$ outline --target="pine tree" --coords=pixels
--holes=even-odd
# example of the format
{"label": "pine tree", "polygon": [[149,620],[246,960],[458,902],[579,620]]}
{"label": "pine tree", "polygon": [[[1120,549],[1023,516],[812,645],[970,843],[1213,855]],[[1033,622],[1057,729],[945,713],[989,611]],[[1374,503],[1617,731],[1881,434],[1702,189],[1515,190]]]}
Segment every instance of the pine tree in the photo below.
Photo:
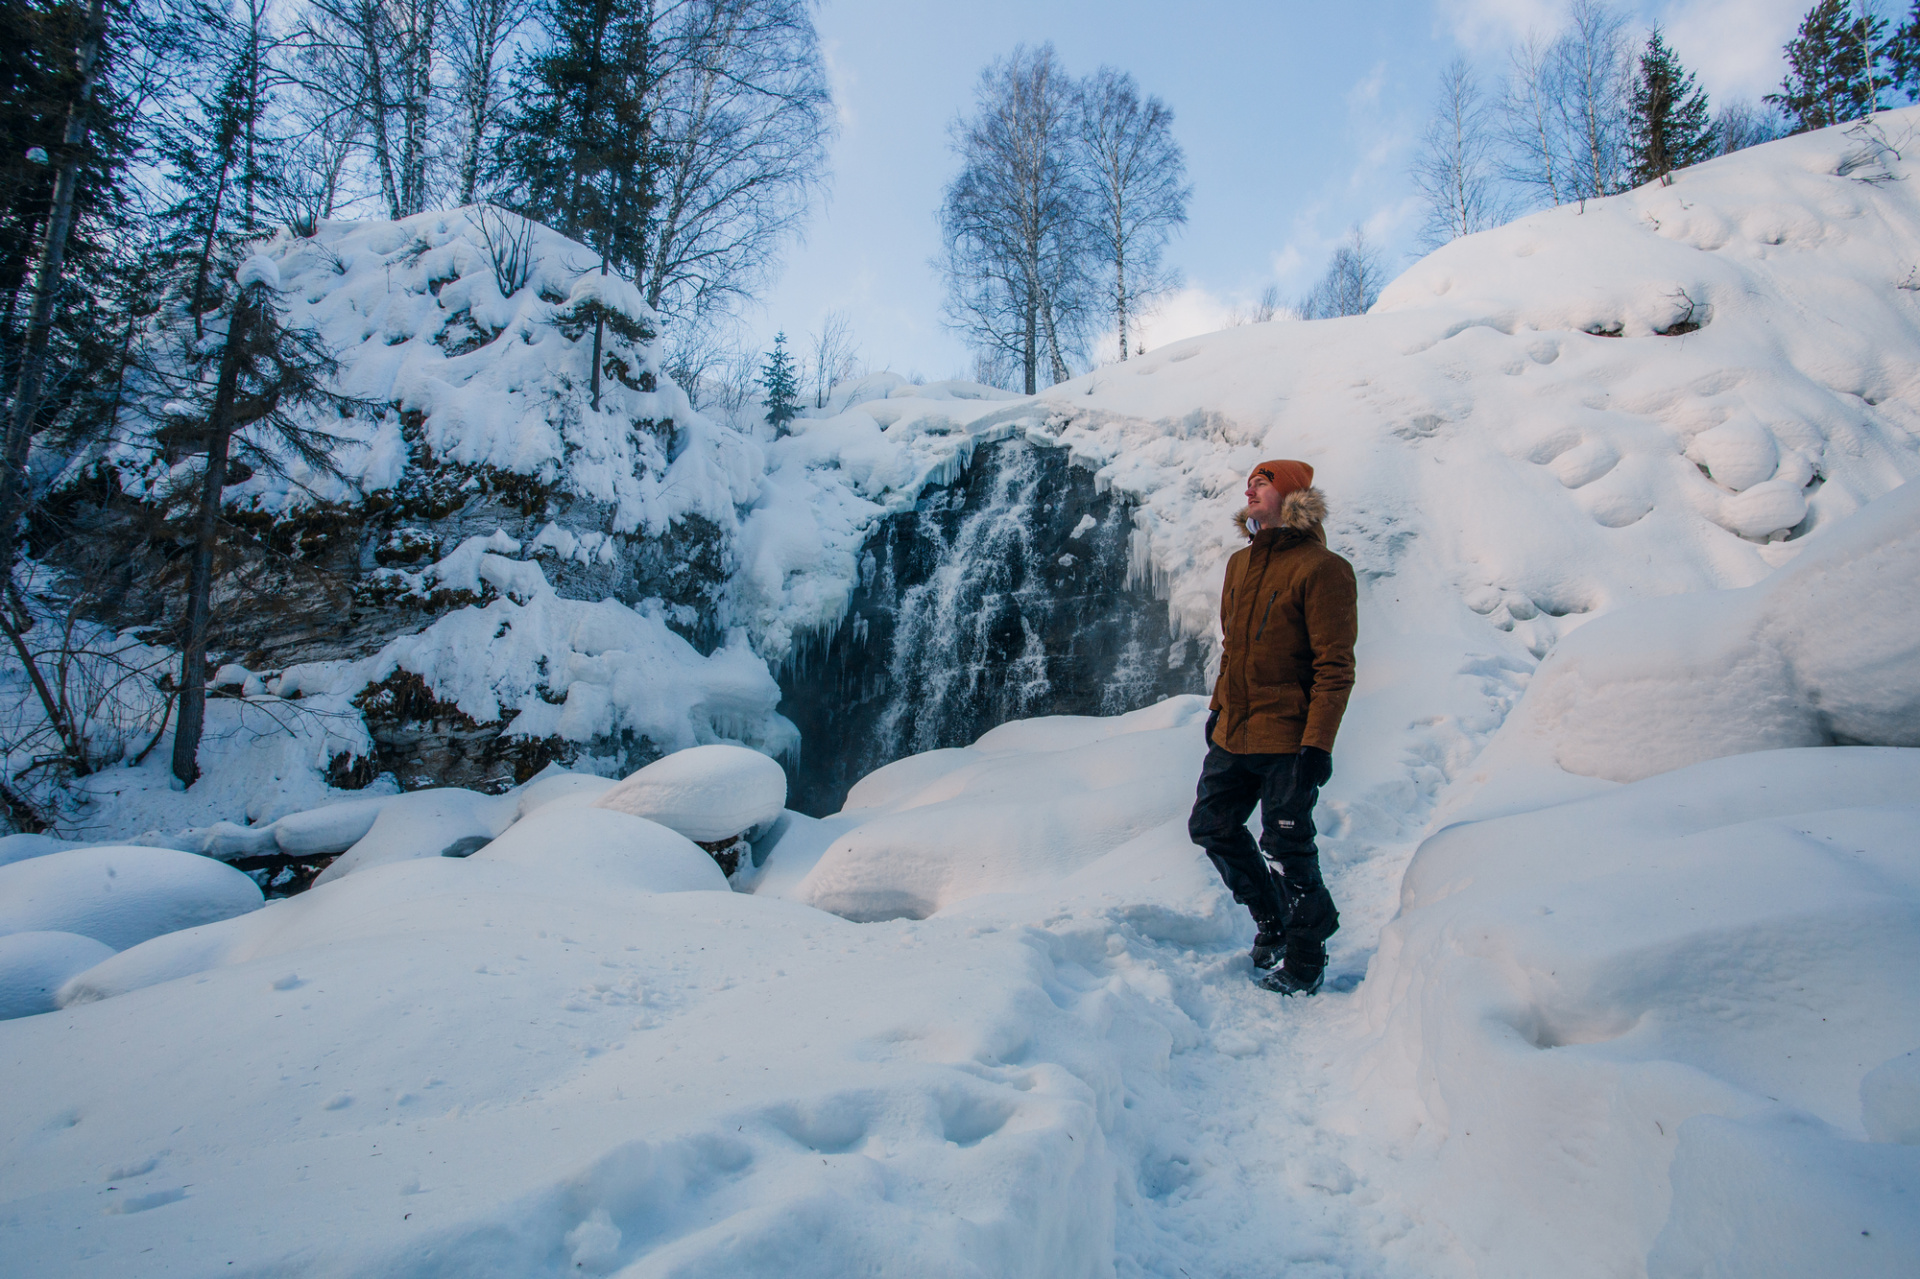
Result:
{"label": "pine tree", "polygon": [[[352,402],[330,389],[338,365],[313,332],[286,326],[275,297],[280,282],[272,264],[256,257],[245,262],[230,287],[218,291],[230,300],[221,310],[189,320],[176,305],[172,324],[157,328],[139,381],[160,438],[178,450],[205,454],[193,490],[167,495],[172,506],[190,510],[186,535],[191,554],[181,639],[182,658],[172,770],[188,786],[198,777],[197,752],[203,726],[215,561],[228,529],[223,518],[224,490],[236,460],[253,473],[285,474],[292,460],[323,474],[336,472],[332,449],[337,439],[313,425],[309,409],[343,409]],[[191,333],[210,330],[219,340],[203,341]]]}
{"label": "pine tree", "polygon": [[776,335],[773,351],[768,355],[758,380],[765,393],[766,420],[774,426],[777,436],[786,434],[790,423],[798,414],[798,381],[793,362],[786,349],[784,331]]}
{"label": "pine tree", "polygon": [[1867,10],[1856,14],[1849,0],[1820,0],[1804,17],[1796,37],[1784,47],[1790,70],[1779,93],[1768,95],[1766,100],[1777,105],[1793,120],[1793,134],[1864,117],[1878,108],[1878,89],[1891,81],[1883,68],[1888,52],[1882,40],[1887,23]]}
{"label": "pine tree", "polygon": [[[657,176],[662,157],[653,135],[652,106],[657,75],[653,0],[548,0],[540,14],[548,42],[544,50],[528,60],[517,77],[521,104],[507,130],[497,171],[511,183],[516,210],[586,243],[598,253],[600,274],[613,270],[632,280],[645,264],[657,197]],[[595,320],[590,400],[596,412],[600,406],[605,323],[602,315]]]}
{"label": "pine tree", "polygon": [[269,232],[267,209],[280,188],[274,163],[276,141],[264,127],[271,104],[271,58],[276,44],[266,25],[266,0],[242,0],[236,16],[219,0],[192,6],[192,54],[210,75],[200,108],[171,124],[161,149],[177,199],[161,214],[166,231],[162,255],[198,332],[201,316],[225,303],[224,283],[243,245]]}
{"label": "pine tree", "polygon": [[1693,73],[1684,69],[1666,45],[1656,25],[1641,56],[1630,92],[1629,147],[1632,186],[1656,180],[1667,181],[1670,173],[1708,158],[1714,153],[1714,137],[1707,94],[1695,86]]}
{"label": "pine tree", "polygon": [[590,245],[616,270],[631,279],[645,262],[661,158],[653,137],[651,106],[657,76],[653,0],[548,0],[541,11],[546,46],[522,65],[515,78],[519,104],[507,128],[495,173],[510,186],[510,201],[519,211]]}
{"label": "pine tree", "polygon": [[1920,101],[1920,0],[1914,0],[1905,22],[1900,25],[1882,48],[1886,62],[1891,87],[1900,89],[1910,102]]}

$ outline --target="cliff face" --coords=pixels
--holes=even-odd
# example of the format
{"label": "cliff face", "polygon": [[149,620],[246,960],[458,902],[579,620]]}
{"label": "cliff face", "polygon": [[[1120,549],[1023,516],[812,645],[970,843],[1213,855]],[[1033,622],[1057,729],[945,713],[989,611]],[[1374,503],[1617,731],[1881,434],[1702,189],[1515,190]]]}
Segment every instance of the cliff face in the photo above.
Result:
{"label": "cliff face", "polygon": [[[887,375],[865,380],[785,438],[702,415],[658,368],[654,318],[627,283],[600,275],[581,245],[493,210],[464,209],[392,222],[340,223],[267,243],[288,323],[313,332],[338,361],[337,389],[355,402],[303,424],[332,438],[330,470],[288,455],[279,468],[237,469],[225,505],[234,532],[216,591],[215,662],[225,694],[314,713],[284,717],[311,740],[316,782],[353,790],[387,775],[406,789],[449,784],[491,790],[526,779],[550,763],[619,775],[689,744],[736,741],[786,758],[800,806],[828,811],[860,774],[916,749],[963,743],[1010,717],[1057,712],[1113,713],[1195,685],[1203,653],[1171,635],[1163,608],[1133,582],[1131,504],[1097,487],[1092,471],[1046,440],[1047,413],[1021,397],[965,383],[914,386]],[[200,462],[135,410],[126,439],[72,466],[62,490],[71,513],[135,522],[196,476]],[[154,571],[123,564],[102,605],[112,625],[170,643],[181,586],[163,545],[150,553]]]}

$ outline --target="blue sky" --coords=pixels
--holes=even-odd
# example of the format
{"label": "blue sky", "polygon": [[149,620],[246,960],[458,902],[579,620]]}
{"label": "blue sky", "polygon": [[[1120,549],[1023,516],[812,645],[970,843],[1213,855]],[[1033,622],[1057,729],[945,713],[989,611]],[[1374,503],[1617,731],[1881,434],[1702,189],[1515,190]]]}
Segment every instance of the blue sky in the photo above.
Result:
{"label": "blue sky", "polygon": [[[1067,70],[1080,75],[1104,63],[1126,70],[1172,107],[1194,189],[1188,224],[1169,252],[1189,286],[1146,331],[1149,346],[1218,327],[1228,312],[1274,282],[1288,298],[1305,291],[1351,223],[1362,222],[1386,248],[1392,274],[1411,261],[1419,214],[1405,172],[1441,68],[1458,53],[1497,71],[1509,42],[1531,26],[1553,30],[1565,9],[1559,0],[1383,0],[1365,5],[1291,0],[1203,0],[1180,6],[1133,0],[824,0],[817,18],[841,115],[831,195],[810,221],[764,307],[748,317],[749,338],[764,348],[781,328],[796,349],[830,309],[848,312],[867,365],[935,379],[960,374],[971,364],[967,351],[938,321],[942,287],[930,260],[939,248],[934,210],[954,167],[948,126],[968,106],[981,68],[1022,42],[1052,41]],[[1673,47],[1717,101],[1762,95],[1778,85],[1782,48],[1811,0],[1647,0],[1623,5],[1645,22],[1660,21]]]}

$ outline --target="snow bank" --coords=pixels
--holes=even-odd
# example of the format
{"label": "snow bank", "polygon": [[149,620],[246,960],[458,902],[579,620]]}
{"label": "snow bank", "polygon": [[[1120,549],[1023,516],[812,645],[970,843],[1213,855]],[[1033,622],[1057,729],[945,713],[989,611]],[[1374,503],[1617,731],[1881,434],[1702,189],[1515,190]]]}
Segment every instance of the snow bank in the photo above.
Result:
{"label": "snow bank", "polygon": [[576,877],[586,893],[604,885],[649,892],[732,891],[715,860],[685,836],[663,825],[623,811],[549,805],[514,824],[506,833],[475,854],[478,859],[524,866],[552,875]]}
{"label": "snow bank", "polygon": [[1920,994],[1908,979],[1920,955],[1920,751],[1877,748],[1774,750],[1719,759],[1534,812],[1454,825],[1423,843],[1404,879],[1401,914],[1386,931],[1362,993],[1377,1039],[1358,1059],[1356,1121],[1406,1162],[1405,1195],[1441,1211],[1487,1274],[1534,1274],[1549,1255],[1558,1274],[1715,1274],[1906,1273],[1911,1267],[1920,1148],[1869,1147],[1898,1124],[1864,1120],[1863,1083],[1878,1067],[1903,1063],[1920,1038]]}
{"label": "snow bank", "polygon": [[1527,695],[1473,771],[1500,782],[1468,811],[1483,811],[1517,787],[1538,786],[1556,770],[1586,777],[1628,782],[1714,757],[1751,751],[1832,744],[1920,745],[1920,565],[1920,485],[1909,483],[1871,503],[1756,586],[1639,603],[1594,621],[1563,640],[1534,676]]}
{"label": "snow bank", "polygon": [[855,784],[846,806],[860,820],[835,839],[791,894],[796,899],[855,920],[926,917],[966,898],[988,893],[1028,891],[1056,881],[1151,828],[1183,816],[1191,802],[1207,707],[1203,697],[1180,697],[1118,718],[1052,717],[1002,725],[967,748],[931,752],[891,764]]}
{"label": "snow bank", "polygon": [[458,788],[433,788],[396,796],[384,802],[364,835],[333,862],[313,881],[318,885],[339,879],[367,867],[420,858],[467,856],[496,837],[512,823],[517,813],[517,798],[507,796],[493,797]]}
{"label": "snow bank", "polygon": [[27,931],[0,935],[0,1020],[51,1012],[58,1006],[54,993],[71,977],[114,955],[113,948],[93,938],[64,931]]}
{"label": "snow bank", "polygon": [[785,771],[767,756],[737,747],[711,745],[682,750],[649,764],[603,792],[594,802],[595,807],[654,821],[691,839],[710,843],[767,827],[780,815],[787,797]]}
{"label": "snow bank", "polygon": [[551,765],[525,785],[517,789],[517,815],[522,819],[549,805],[581,806],[589,805],[614,784],[613,779],[586,774],[573,773]]}
{"label": "snow bank", "polygon": [[0,933],[57,931],[82,934],[119,950],[164,933],[257,910],[263,899],[260,889],[244,874],[210,858],[163,848],[109,846],[57,852],[0,867]]}
{"label": "snow bank", "polygon": [[0,866],[57,852],[80,848],[88,845],[41,834],[23,834],[0,836]]}
{"label": "snow bank", "polygon": [[[410,456],[519,475],[610,507],[612,532],[657,534],[671,522],[695,513],[732,528],[736,507],[751,500],[762,461],[753,439],[698,415],[678,388],[660,376],[654,345],[603,333],[604,353],[621,375],[602,377],[599,409],[589,397],[594,327],[570,322],[578,303],[595,301],[651,330],[655,319],[630,282],[600,275],[594,255],[554,231],[500,211],[476,207],[421,214],[398,221],[327,222],[310,238],[284,234],[260,246],[240,272],[279,287],[291,323],[311,329],[339,360],[339,390],[376,407],[346,420],[325,412],[310,424],[340,439],[337,476],[318,472],[290,457],[287,478],[262,473],[229,488],[229,499],[274,514],[318,501],[353,501],[394,490]],[[134,446],[114,453],[130,485],[148,492],[174,478],[173,468]],[[523,272],[502,271],[507,241],[524,236]]]}
{"label": "snow bank", "polygon": [[[849,1265],[890,1273],[1056,1277],[1113,1273],[1113,1168],[1102,1126],[1123,1109],[1119,1079],[1100,1065],[1086,1022],[1046,993],[1058,965],[1044,941],[1018,933],[969,940],[962,925],[864,928],[785,903],[724,892],[653,895],[606,876],[555,872],[564,845],[529,846],[524,864],[484,854],[382,865],[236,920],[161,939],[100,965],[95,978],[181,938],[219,959],[193,978],[137,987],[0,1029],[8,1059],[36,1061],[9,1098],[0,1138],[58,1129],[57,1146],[0,1165],[13,1264],[43,1273],[68,1267],[74,1212],[85,1212],[90,1244],[122,1272],[199,1264],[211,1239],[239,1269],[285,1266],[321,1253],[355,1273],[610,1271],[634,1264],[686,1273],[842,1274]],[[298,1199],[302,1207],[265,1233],[257,1229],[259,1206]],[[131,1052],[157,1089],[112,1087]],[[577,809],[569,818],[636,830],[648,824],[620,814]],[[57,1124],[80,1103],[88,1122]]]}

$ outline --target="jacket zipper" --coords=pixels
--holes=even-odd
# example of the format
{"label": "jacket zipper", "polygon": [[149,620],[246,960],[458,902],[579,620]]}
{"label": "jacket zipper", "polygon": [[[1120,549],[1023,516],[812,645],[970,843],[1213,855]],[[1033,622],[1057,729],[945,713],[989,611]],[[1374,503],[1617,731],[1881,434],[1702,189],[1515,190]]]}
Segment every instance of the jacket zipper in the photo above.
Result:
{"label": "jacket zipper", "polygon": [[1253,638],[1257,642],[1263,634],[1265,626],[1270,616],[1271,608],[1277,597],[1277,590],[1270,597],[1262,618],[1261,624]]}

